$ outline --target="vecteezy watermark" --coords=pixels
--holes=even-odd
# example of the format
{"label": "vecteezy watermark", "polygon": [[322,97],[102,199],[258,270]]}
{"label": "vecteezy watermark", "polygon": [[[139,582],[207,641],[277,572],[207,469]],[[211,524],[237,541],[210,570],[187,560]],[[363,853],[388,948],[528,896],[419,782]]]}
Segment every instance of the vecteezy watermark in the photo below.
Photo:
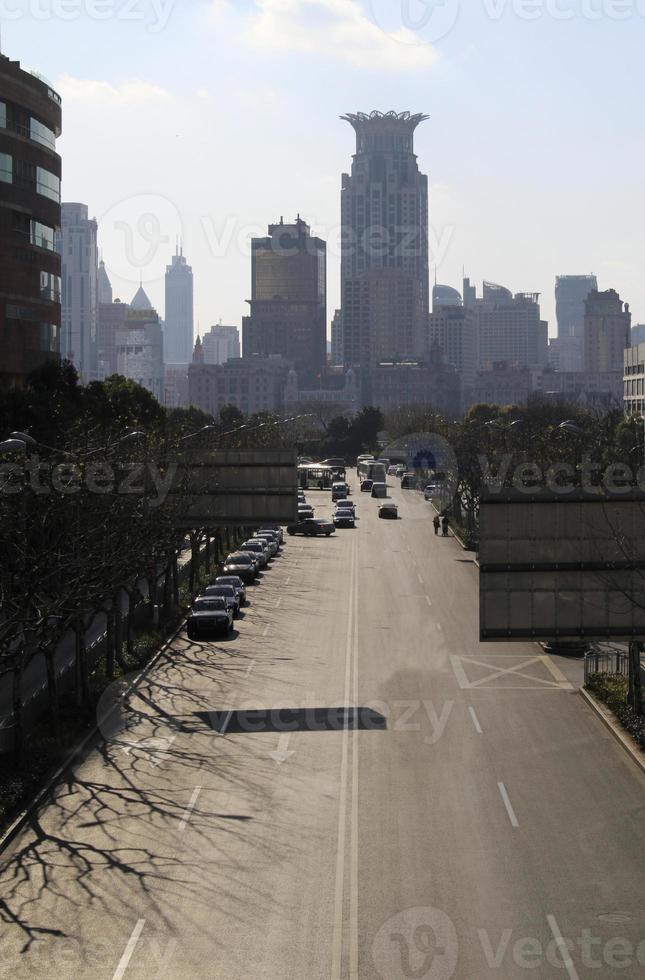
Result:
{"label": "vecteezy watermark", "polygon": [[423,496],[413,492],[408,499],[411,507],[407,517],[428,520],[428,505],[426,500],[432,499],[439,510],[444,510],[451,505],[458,487],[459,469],[456,455],[450,443],[441,435],[431,432],[415,432],[389,443],[381,455],[392,464],[402,465],[405,471],[402,481],[402,488],[414,490],[428,490]]}
{"label": "vecteezy watermark", "polygon": [[606,978],[609,970],[621,972],[636,966],[645,967],[645,939],[637,943],[621,936],[607,938],[594,934],[591,929],[584,929],[574,938],[562,936],[553,917],[549,915],[549,923],[555,937],[547,942],[536,937],[515,934],[511,928],[504,929],[500,934],[492,935],[485,929],[476,929],[484,960],[489,970],[499,970],[504,976],[510,965],[533,972],[541,967],[546,971],[544,975],[550,975],[554,969],[566,976],[567,964],[576,960],[587,970],[601,971],[600,975]]}
{"label": "vecteezy watermark", "polygon": [[161,195],[149,194],[140,194],[122,200],[114,204],[99,220],[100,231],[104,245],[105,263],[109,274],[131,283],[149,283],[161,280],[165,273],[169,252],[183,236],[183,225],[180,212],[174,203]]}
{"label": "vecteezy watermark", "polygon": [[498,21],[507,15],[511,14],[521,20],[532,21],[548,18],[558,21],[570,21],[576,19],[591,21],[611,20],[621,22],[638,18],[645,18],[645,0],[482,0],[484,11],[491,20]]}
{"label": "vecteezy watermark", "polygon": [[57,463],[43,462],[35,455],[21,463],[13,462],[0,462],[0,496],[16,496],[28,490],[39,496],[56,494],[69,495],[84,493],[100,495],[134,496],[144,498],[150,508],[156,508],[164,504],[174,484],[179,471],[178,463],[171,463],[163,472],[155,462],[126,462],[114,465],[106,461],[96,461],[82,465],[70,462]]}
{"label": "vecteezy watermark", "polygon": [[490,494],[499,494],[504,489],[511,488],[527,496],[534,495],[545,490],[560,497],[579,492],[597,495],[605,493],[614,496],[627,495],[635,489],[645,492],[645,465],[635,469],[622,462],[604,464],[594,461],[590,455],[584,455],[578,467],[566,461],[557,462],[545,468],[534,462],[522,462],[514,466],[514,456],[509,453],[494,461],[485,455],[478,456],[484,486]]}
{"label": "vecteezy watermark", "polygon": [[69,22],[85,18],[101,22],[112,20],[132,23],[143,24],[150,34],[160,33],[168,25],[176,0],[0,0],[0,21],[16,21],[22,19],[29,19],[39,22],[59,20]]}
{"label": "vecteezy watermark", "polygon": [[396,978],[414,978],[418,980],[449,980],[454,976],[458,961],[459,944],[455,927],[451,919],[441,910],[430,907],[413,907],[398,913],[387,920],[378,931],[372,944],[372,959],[379,976],[385,980]]}
{"label": "vecteezy watermark", "polygon": [[394,41],[407,45],[432,44],[447,36],[456,25],[460,10],[460,0],[368,0],[368,10],[374,23],[379,27]]}

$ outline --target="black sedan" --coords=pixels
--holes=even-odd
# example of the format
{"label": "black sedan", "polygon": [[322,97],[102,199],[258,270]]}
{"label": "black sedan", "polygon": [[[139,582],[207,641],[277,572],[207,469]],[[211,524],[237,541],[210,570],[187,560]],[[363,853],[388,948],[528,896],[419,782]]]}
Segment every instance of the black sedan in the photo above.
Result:
{"label": "black sedan", "polygon": [[201,597],[195,601],[189,613],[187,621],[187,634],[190,639],[194,639],[204,635],[218,633],[226,636],[231,630],[233,623],[233,611],[227,604],[225,599],[220,597]]}
{"label": "black sedan", "polygon": [[254,582],[258,575],[258,566],[254,557],[248,553],[243,553],[237,552],[228,556],[223,567],[223,572],[225,576],[233,575],[239,577],[246,583],[250,583]]}
{"label": "black sedan", "polygon": [[296,535],[301,534],[305,536],[329,536],[335,532],[335,527],[333,523],[325,519],[319,518],[310,518],[287,527],[287,533],[290,535]]}
{"label": "black sedan", "polygon": [[240,607],[246,603],[246,588],[244,583],[240,577],[236,575],[227,575],[223,576],[218,576],[213,583],[215,585],[232,585],[238,594]]}
{"label": "black sedan", "polygon": [[342,508],[336,510],[333,516],[333,522],[335,527],[340,528],[355,528],[355,516],[354,511],[347,508]]}

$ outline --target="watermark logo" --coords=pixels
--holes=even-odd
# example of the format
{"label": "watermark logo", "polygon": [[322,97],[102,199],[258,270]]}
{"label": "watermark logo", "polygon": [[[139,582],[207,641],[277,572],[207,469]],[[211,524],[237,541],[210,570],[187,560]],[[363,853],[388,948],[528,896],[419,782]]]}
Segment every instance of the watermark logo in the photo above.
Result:
{"label": "watermark logo", "polygon": [[160,195],[142,194],[116,202],[100,219],[99,223],[101,236],[104,243],[104,257],[108,274],[119,278],[127,282],[148,284],[159,281],[164,278],[169,252],[183,236],[183,225],[179,208],[170,200]]}
{"label": "watermark logo", "polygon": [[458,941],[455,926],[449,917],[442,911],[431,907],[417,907],[404,910],[386,921],[376,934],[372,947],[372,959],[380,977],[384,980],[391,980],[395,977],[408,978],[415,980],[449,980],[454,976],[458,959]]}
{"label": "watermark logo", "polygon": [[460,0],[399,0],[393,4],[392,0],[368,0],[368,10],[375,24],[383,30],[394,42],[410,45],[433,44],[447,36],[456,25],[460,10]]}
{"label": "watermark logo", "polygon": [[[456,455],[450,443],[440,434],[429,432],[416,432],[401,438],[388,445],[382,454],[383,458],[389,459],[391,464],[400,464],[406,469],[401,481],[401,488],[411,491],[405,501],[412,506],[405,512],[408,518],[426,520],[433,514],[429,507],[431,502],[441,512],[447,510],[452,505],[458,485],[459,469]],[[393,476],[389,476],[390,482],[397,479]]]}
{"label": "watermark logo", "polygon": [[174,8],[175,0],[0,0],[0,21],[13,21],[28,19],[38,22],[46,22],[59,20],[67,23],[85,19],[101,22],[112,20],[143,25],[148,33],[155,34],[162,32],[168,24]]}

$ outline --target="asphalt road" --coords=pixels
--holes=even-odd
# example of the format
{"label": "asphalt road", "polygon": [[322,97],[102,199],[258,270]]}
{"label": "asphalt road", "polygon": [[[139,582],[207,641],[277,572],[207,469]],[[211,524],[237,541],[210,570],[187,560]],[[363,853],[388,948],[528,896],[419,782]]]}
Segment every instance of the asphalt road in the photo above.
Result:
{"label": "asphalt road", "polygon": [[[402,520],[386,522],[376,518],[377,502],[356,493],[360,524],[329,539],[288,539],[282,554],[250,594],[251,602],[230,640],[196,644],[180,638],[155,668],[119,724],[103,721],[107,742],[89,753],[50,803],[4,854],[0,870],[1,976],[15,978],[220,978],[228,980],[446,980],[641,977],[645,976],[645,779],[580,700],[572,682],[580,668],[545,657],[536,645],[480,645],[477,639],[477,569],[453,539],[434,538],[427,505],[415,495],[394,489]],[[329,495],[310,493],[319,514],[330,513]]]}

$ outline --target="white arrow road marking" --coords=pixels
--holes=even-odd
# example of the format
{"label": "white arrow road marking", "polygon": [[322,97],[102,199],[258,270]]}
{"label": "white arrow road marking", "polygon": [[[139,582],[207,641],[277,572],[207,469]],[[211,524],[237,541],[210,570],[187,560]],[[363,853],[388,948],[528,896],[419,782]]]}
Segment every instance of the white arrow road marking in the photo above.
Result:
{"label": "white arrow road marking", "polygon": [[288,750],[289,740],[290,742],[291,732],[283,732],[280,736],[278,745],[278,749],[270,754],[274,761],[280,765],[284,763],[288,758],[294,754],[294,750]]}

